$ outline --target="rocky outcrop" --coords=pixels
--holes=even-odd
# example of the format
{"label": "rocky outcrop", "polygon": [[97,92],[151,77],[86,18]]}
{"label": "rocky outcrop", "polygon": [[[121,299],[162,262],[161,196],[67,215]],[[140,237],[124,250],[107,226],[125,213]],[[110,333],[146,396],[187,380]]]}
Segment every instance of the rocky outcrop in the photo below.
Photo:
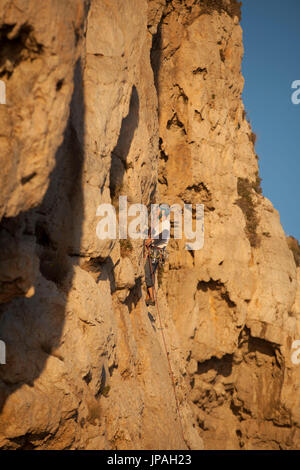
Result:
{"label": "rocky outcrop", "polygon": [[[299,271],[289,248],[276,211],[261,193],[253,136],[241,99],[243,80],[240,70],[243,50],[237,1],[102,0],[44,2],[2,0],[0,23],[0,77],[7,85],[7,105],[1,105],[1,171],[0,338],[6,345],[6,365],[0,365],[0,446],[4,449],[134,449],[300,448],[299,368],[291,361],[291,343],[300,337]],[[98,205],[109,202],[117,207],[119,195],[125,194],[130,202],[204,203],[205,210],[205,240],[203,250],[185,251],[184,240],[170,240],[170,257],[162,275],[159,297],[160,315],[145,308],[141,240],[100,240],[96,235]]]}
{"label": "rocky outcrop", "polygon": [[299,402],[297,396],[300,370],[290,361],[292,340],[299,337],[299,311],[295,304],[296,293],[299,288],[295,263],[286,241],[278,216],[272,205],[261,193],[257,158],[254,147],[254,135],[248,122],[241,98],[243,79],[240,69],[243,52],[242,33],[237,16],[214,10],[201,14],[195,6],[178,9],[175,1],[169,4],[163,15],[157,40],[158,46],[153,55],[159,100],[160,124],[160,191],[162,199],[172,202],[203,203],[205,207],[205,240],[203,249],[190,253],[185,251],[183,243],[172,240],[173,247],[168,271],[165,276],[164,289],[181,341],[188,368],[191,394],[199,426],[207,448],[294,448],[299,446]]}

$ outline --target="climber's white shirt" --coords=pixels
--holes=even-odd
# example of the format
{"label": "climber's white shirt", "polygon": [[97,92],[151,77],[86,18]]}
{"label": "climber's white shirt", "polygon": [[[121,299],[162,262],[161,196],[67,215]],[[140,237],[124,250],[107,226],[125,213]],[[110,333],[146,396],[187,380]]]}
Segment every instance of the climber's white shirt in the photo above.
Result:
{"label": "climber's white shirt", "polygon": [[166,219],[162,221],[160,221],[155,225],[153,230],[151,236],[154,240],[153,245],[160,248],[164,248],[167,246],[170,236],[170,221]]}

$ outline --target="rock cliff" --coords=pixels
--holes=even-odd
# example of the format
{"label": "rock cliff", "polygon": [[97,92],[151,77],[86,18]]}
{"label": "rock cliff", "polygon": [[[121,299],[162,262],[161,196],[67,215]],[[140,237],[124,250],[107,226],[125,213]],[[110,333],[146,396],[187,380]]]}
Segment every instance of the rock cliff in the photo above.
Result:
{"label": "rock cliff", "polygon": [[[6,83],[6,105],[0,105],[1,181],[0,208],[0,338],[6,344],[6,364],[0,365],[0,448],[5,449],[300,449],[300,366],[291,361],[293,340],[300,339],[300,273],[280,223],[279,214],[261,193],[255,139],[241,99],[244,81],[241,72],[243,49],[239,2],[232,0],[59,0],[39,2],[31,0],[0,0],[0,79]],[[169,259],[159,277],[158,299],[160,314],[145,305],[142,240],[100,240],[96,235],[98,205],[106,202],[117,207],[119,195],[127,195],[128,203],[150,204],[154,202],[204,204],[205,238],[202,250],[186,251],[183,240],[169,240]]]}

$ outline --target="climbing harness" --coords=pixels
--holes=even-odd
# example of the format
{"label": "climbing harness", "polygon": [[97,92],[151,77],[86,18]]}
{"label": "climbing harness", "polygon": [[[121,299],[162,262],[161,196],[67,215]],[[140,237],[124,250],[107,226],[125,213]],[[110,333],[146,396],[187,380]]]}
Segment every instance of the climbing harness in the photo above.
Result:
{"label": "climbing harness", "polygon": [[[176,407],[181,429],[182,437],[184,441],[188,448],[190,448],[189,447],[185,438],[184,434],[182,421],[176,390],[175,380],[170,361],[169,354],[167,347],[163,328],[158,304],[157,295],[155,287],[154,276],[152,265],[152,262],[150,262],[151,272],[153,284],[153,288],[155,300],[155,303],[159,320],[161,332],[167,359],[168,360],[169,374],[171,378],[173,388]],[[147,251],[147,255],[151,261],[151,246],[146,247]],[[162,251],[162,249],[159,250]]]}
{"label": "climbing harness", "polygon": [[[147,254],[153,264],[157,262],[159,266],[163,266],[167,260],[168,258],[168,252],[165,248],[161,248],[154,246],[156,245],[151,244],[147,249],[148,253]],[[145,246],[144,244],[144,248],[145,250]]]}

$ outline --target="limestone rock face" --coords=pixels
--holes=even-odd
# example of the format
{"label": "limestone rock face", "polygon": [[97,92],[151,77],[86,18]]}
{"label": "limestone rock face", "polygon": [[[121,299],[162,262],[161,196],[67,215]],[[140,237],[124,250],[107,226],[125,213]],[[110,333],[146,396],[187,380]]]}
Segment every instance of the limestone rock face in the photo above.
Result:
{"label": "limestone rock face", "polygon": [[[234,1],[96,0],[60,1],[0,0],[0,77],[6,84],[8,105],[0,105],[1,132],[0,259],[0,338],[6,344],[6,364],[0,364],[0,448],[5,449],[288,449],[300,447],[300,406],[299,399],[300,367],[292,361],[292,342],[300,337],[300,274],[273,206],[261,195],[254,139],[241,99],[243,84],[241,65],[243,50],[238,4]],[[169,259],[160,278],[158,309],[145,307],[144,262],[141,240],[98,239],[99,204],[112,203],[118,213],[118,196],[127,195],[128,204],[158,202],[204,204],[205,240],[202,250],[186,251],[185,240],[170,240]]]}
{"label": "limestone rock face", "polygon": [[300,379],[300,368],[291,363],[291,344],[299,335],[299,311],[297,305],[299,286],[294,259],[288,245],[277,213],[270,202],[262,196],[259,184],[257,160],[253,144],[253,133],[247,120],[241,99],[243,80],[241,73],[242,45],[242,31],[235,18],[225,12],[211,11],[199,14],[196,7],[190,11],[176,8],[176,2],[171,2],[160,25],[159,46],[152,54],[159,98],[160,123],[160,166],[159,189],[162,199],[172,203],[181,201],[194,204],[205,204],[205,238],[203,250],[187,252],[182,244],[173,239],[168,272],[165,276],[164,290],[180,338],[190,377],[192,400],[206,448],[244,448],[299,448],[299,404],[297,395]]}
{"label": "limestone rock face", "polygon": [[1,41],[0,74],[6,85],[6,106],[1,106],[1,187],[0,216],[13,217],[39,204],[49,185],[50,174],[55,164],[55,153],[62,140],[62,135],[68,118],[70,101],[73,88],[73,68],[78,56],[78,41],[84,17],[84,2],[80,0],[59,2],[35,2],[31,0],[19,1],[1,0],[0,22],[1,26]]}

